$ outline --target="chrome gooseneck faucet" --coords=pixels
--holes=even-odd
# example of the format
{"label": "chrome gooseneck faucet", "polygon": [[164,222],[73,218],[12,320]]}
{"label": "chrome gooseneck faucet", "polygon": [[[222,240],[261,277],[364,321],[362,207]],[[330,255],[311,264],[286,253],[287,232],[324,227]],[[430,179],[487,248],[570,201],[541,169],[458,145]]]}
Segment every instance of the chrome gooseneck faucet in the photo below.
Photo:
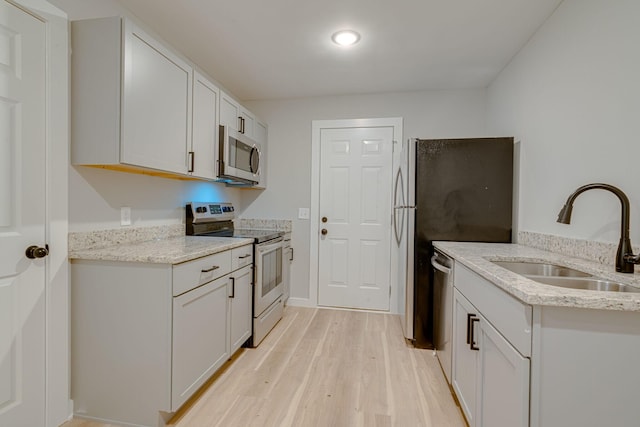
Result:
{"label": "chrome gooseneck faucet", "polygon": [[629,236],[630,208],[629,199],[623,191],[616,187],[608,184],[598,183],[593,183],[582,186],[569,196],[565,204],[559,213],[557,222],[566,224],[570,224],[573,204],[578,195],[588,190],[595,189],[600,189],[607,190],[615,194],[619,199],[622,205],[621,220],[621,235],[617,251],[616,260],[616,271],[624,273],[634,273],[634,264],[640,264],[640,255],[634,255]]}

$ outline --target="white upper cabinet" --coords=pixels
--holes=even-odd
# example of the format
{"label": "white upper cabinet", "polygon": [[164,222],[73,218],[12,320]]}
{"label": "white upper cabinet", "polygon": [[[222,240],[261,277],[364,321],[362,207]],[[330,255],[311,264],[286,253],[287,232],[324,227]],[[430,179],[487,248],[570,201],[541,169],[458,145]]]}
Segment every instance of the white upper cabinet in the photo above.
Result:
{"label": "white upper cabinet", "polygon": [[263,156],[261,180],[256,188],[265,188],[267,129],[253,114],[224,92],[180,56],[145,32],[129,19],[117,17],[73,21],[71,25],[72,56],[71,61],[71,162],[76,165],[97,166],[132,172],[141,172],[178,178],[192,177],[207,180],[217,180],[217,162],[219,155],[219,124],[226,125],[260,143]]}
{"label": "white upper cabinet", "polygon": [[191,151],[189,153],[189,171],[193,176],[208,179],[215,179],[217,175],[216,172],[216,161],[218,158],[218,138],[217,115],[219,96],[219,89],[212,83],[199,73],[195,72],[194,76],[193,91],[193,118]]}
{"label": "white upper cabinet", "polygon": [[233,99],[222,90],[220,93],[220,108],[219,119],[220,125],[228,126],[237,131],[239,131],[241,127],[240,114],[240,105]]}
{"label": "white upper cabinet", "polygon": [[249,137],[255,139],[255,124],[256,120],[254,115],[243,107],[240,105],[240,113],[239,117],[240,121],[240,127],[239,131]]}
{"label": "white upper cabinet", "polygon": [[258,119],[256,116],[241,105],[223,91],[221,89],[220,93],[219,116],[219,121],[220,125],[228,126],[254,140],[260,147],[260,181],[255,185],[250,187],[242,186],[246,188],[261,189],[265,189],[267,172],[266,168],[267,160],[268,128],[266,124]]}
{"label": "white upper cabinet", "polygon": [[255,125],[256,119],[254,114],[249,111],[224,92],[221,92],[220,105],[220,124],[228,126],[250,138],[255,139]]}
{"label": "white upper cabinet", "polygon": [[190,65],[127,19],[113,17],[72,22],[72,160],[74,164],[142,167],[171,173],[186,174],[188,152],[191,145],[191,106],[193,69]]}

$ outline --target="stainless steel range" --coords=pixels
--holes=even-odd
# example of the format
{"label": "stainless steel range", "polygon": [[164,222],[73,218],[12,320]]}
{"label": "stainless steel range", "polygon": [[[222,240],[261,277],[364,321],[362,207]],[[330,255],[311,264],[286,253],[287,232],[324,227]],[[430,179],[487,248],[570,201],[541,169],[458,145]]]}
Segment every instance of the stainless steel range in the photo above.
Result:
{"label": "stainless steel range", "polygon": [[186,205],[186,235],[225,237],[250,238],[254,239],[253,322],[253,333],[252,344],[255,348],[282,317],[284,307],[282,266],[283,244],[284,232],[272,230],[238,229],[234,227],[235,210],[232,204],[224,202],[191,202]]}

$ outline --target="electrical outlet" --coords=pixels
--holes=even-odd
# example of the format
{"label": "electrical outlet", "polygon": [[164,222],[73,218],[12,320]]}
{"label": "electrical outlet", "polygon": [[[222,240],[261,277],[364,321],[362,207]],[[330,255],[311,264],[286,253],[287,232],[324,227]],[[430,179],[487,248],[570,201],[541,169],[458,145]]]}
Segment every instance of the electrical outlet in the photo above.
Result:
{"label": "electrical outlet", "polygon": [[303,219],[308,220],[310,217],[310,209],[308,208],[299,208],[298,219]]}
{"label": "electrical outlet", "polygon": [[130,226],[131,224],[131,208],[129,207],[121,207],[121,226]]}

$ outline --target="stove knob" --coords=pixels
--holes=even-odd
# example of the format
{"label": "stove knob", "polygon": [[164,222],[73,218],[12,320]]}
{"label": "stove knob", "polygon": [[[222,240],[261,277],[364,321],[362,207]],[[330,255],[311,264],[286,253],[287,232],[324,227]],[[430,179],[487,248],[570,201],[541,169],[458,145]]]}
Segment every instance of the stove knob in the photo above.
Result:
{"label": "stove knob", "polygon": [[196,209],[196,213],[206,213],[207,209],[208,208],[204,207],[200,206],[202,207],[197,207]]}

